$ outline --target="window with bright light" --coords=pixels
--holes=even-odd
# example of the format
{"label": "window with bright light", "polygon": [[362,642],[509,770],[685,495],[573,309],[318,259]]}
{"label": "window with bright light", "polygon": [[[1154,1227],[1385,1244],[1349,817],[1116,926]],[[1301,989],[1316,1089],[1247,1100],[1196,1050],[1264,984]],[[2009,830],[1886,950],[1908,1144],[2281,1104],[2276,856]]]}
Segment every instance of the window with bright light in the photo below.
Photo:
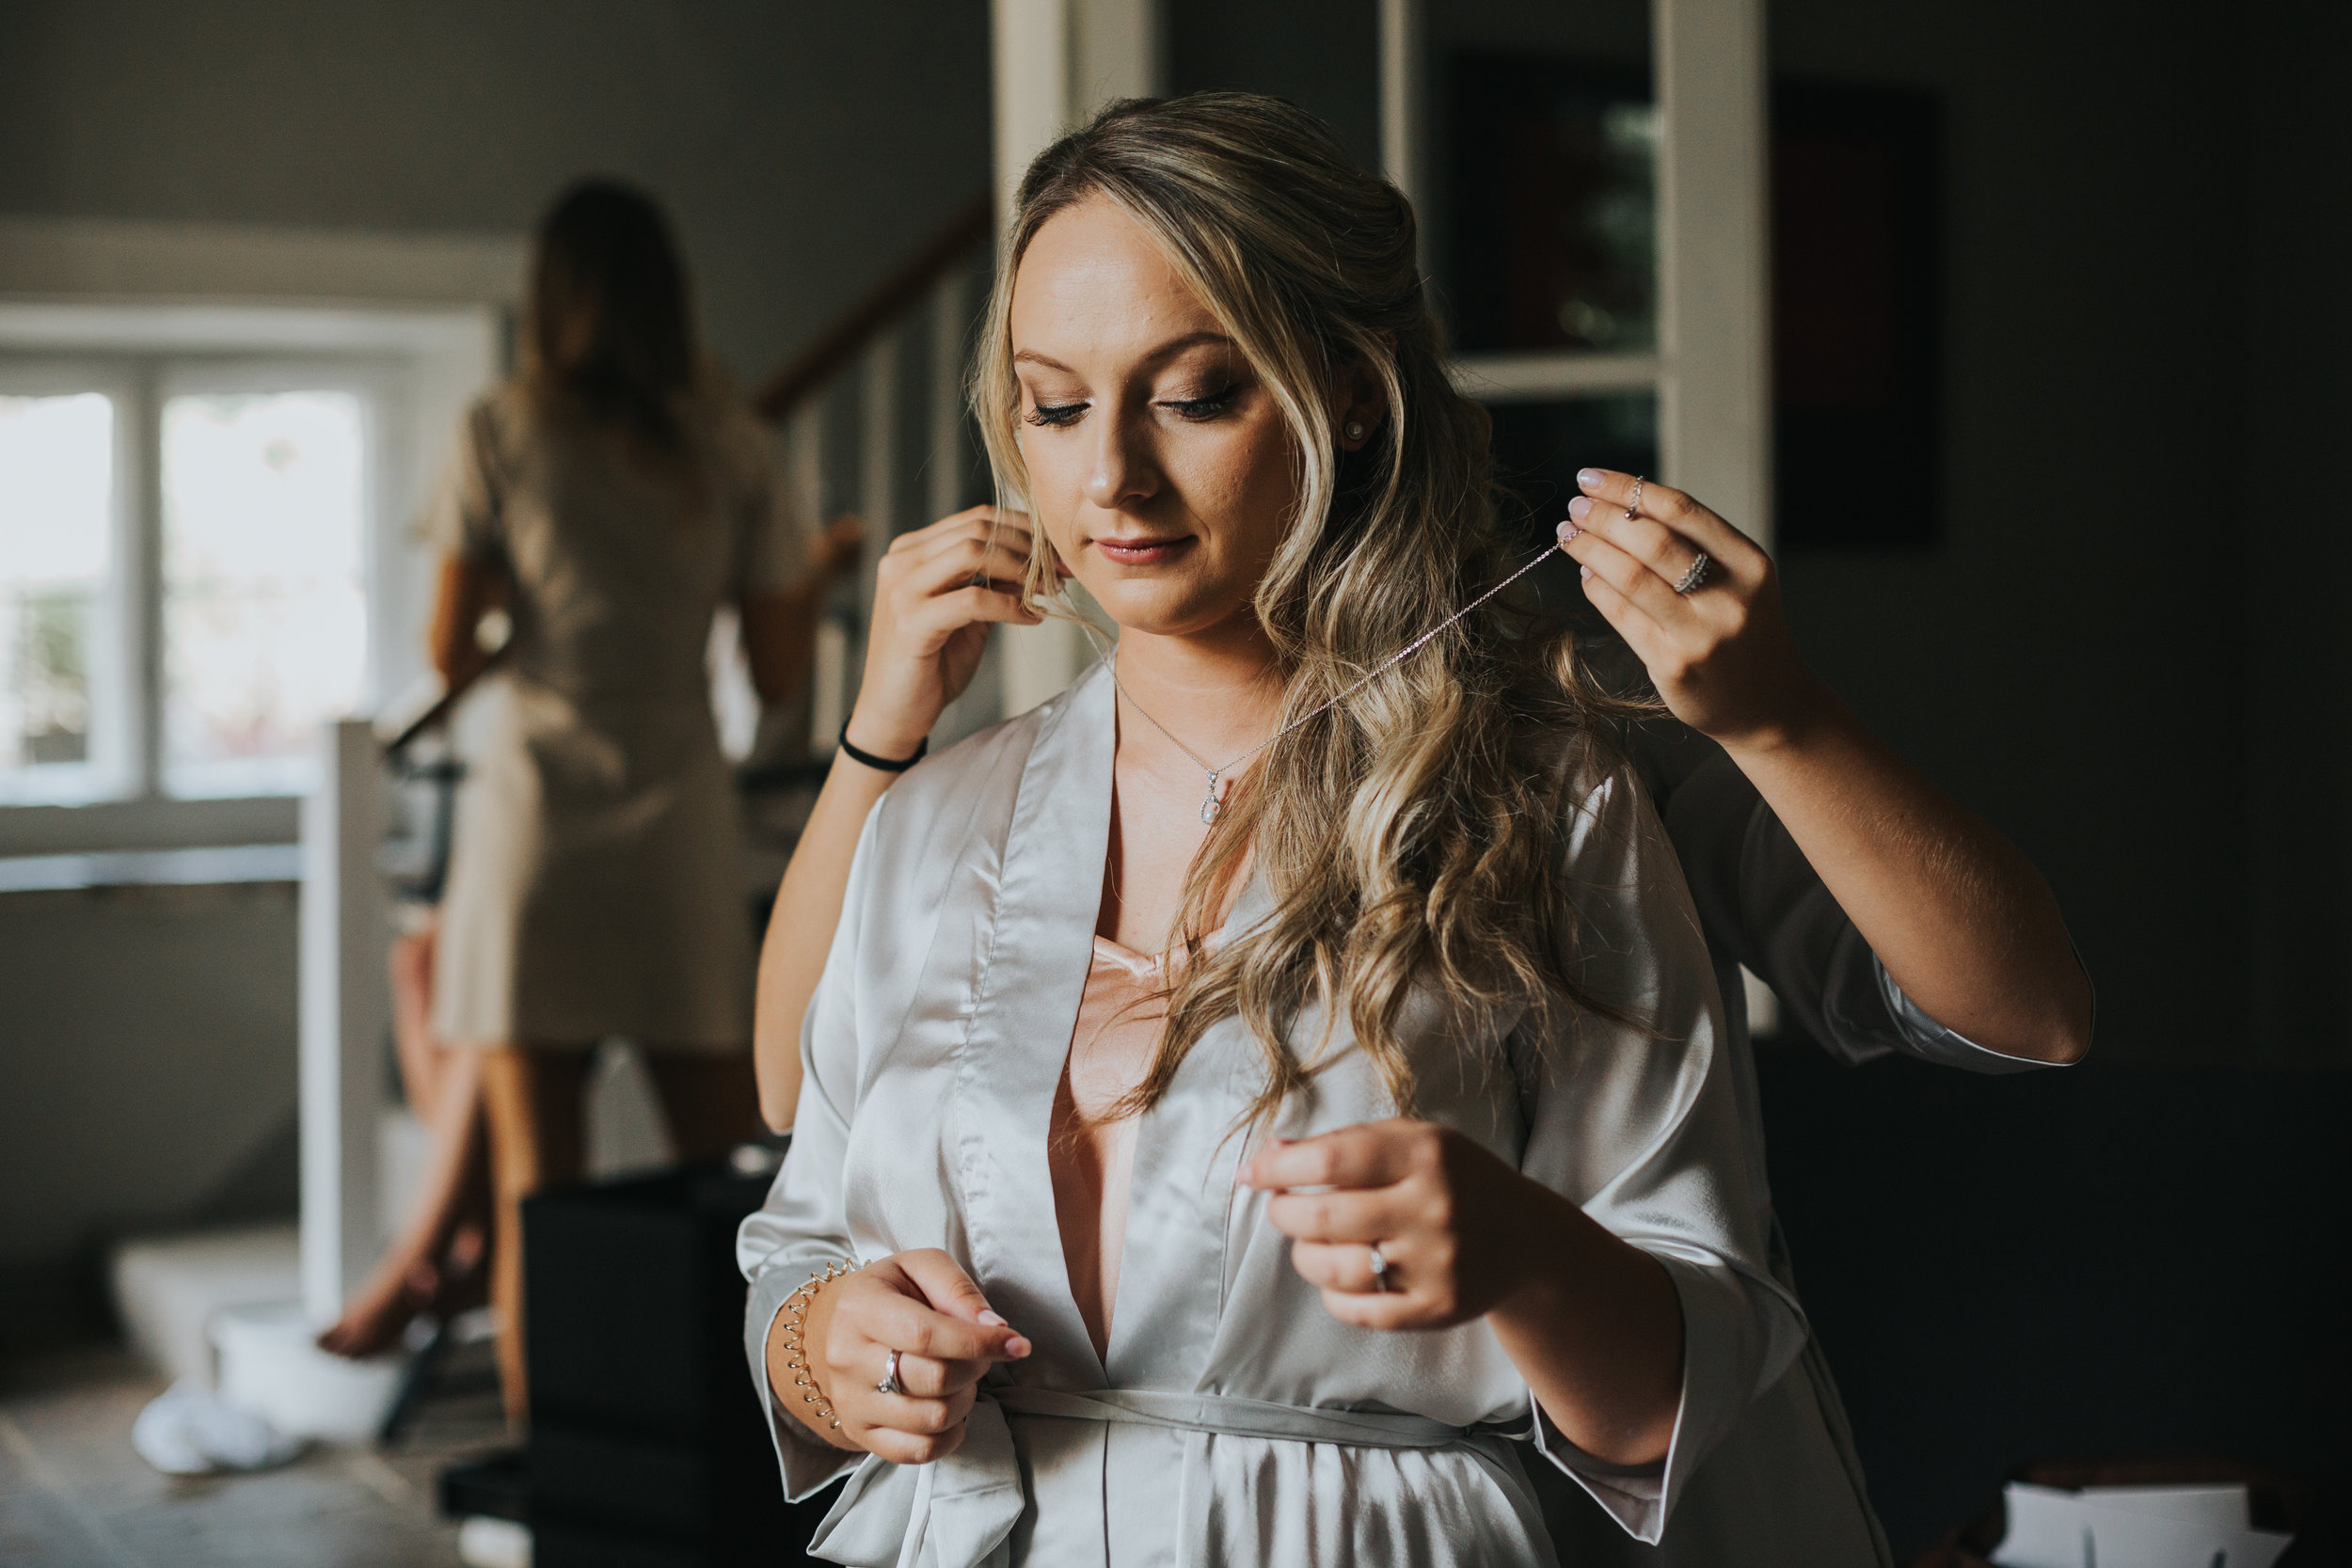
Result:
{"label": "window with bright light", "polygon": [[113,562],[115,406],[112,398],[95,390],[53,395],[0,395],[0,800],[76,798],[92,794],[107,749],[102,729],[105,701],[107,596]]}
{"label": "window with bright light", "polygon": [[125,356],[88,372],[0,363],[0,804],[294,795],[310,787],[319,725],[358,710],[369,696],[374,411],[365,371]]}
{"label": "window with bright light", "polygon": [[163,781],[167,793],[181,797],[291,793],[307,786],[320,723],[353,712],[361,696],[367,660],[365,419],[361,400],[346,390],[183,394],[164,401],[161,420],[163,701]]}

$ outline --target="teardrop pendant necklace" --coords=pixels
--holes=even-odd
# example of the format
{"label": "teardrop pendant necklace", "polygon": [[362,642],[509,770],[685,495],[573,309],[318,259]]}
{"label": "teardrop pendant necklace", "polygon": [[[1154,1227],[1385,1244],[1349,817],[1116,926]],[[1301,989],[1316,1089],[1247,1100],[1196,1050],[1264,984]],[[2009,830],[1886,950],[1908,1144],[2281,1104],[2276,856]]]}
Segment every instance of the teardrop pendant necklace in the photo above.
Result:
{"label": "teardrop pendant necklace", "polygon": [[1150,723],[1206,774],[1206,789],[1199,813],[1203,825],[1214,825],[1222,811],[1220,781],[1236,768],[1293,731],[1331,709],[1430,642],[1435,638],[1523,578],[1552,554],[1557,546],[1548,546],[1506,578],[1487,589],[1475,599],[1375,666],[1364,676],[1312,709],[1284,724],[1263,739],[1221,766],[1213,766],[1163,725],[1122,686],[1116,668],[1116,644],[1105,644],[1091,624],[1081,615],[1077,623],[1093,644],[1117,690]]}

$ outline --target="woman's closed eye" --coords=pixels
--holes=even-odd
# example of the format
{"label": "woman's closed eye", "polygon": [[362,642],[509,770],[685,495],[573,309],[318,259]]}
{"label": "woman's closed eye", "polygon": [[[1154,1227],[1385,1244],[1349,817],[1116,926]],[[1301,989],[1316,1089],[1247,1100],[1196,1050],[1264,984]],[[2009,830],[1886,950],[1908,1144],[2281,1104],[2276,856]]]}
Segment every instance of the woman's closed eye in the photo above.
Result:
{"label": "woman's closed eye", "polygon": [[1073,424],[1089,405],[1085,401],[1053,405],[1041,402],[1034,404],[1029,411],[1023,416],[1025,422],[1037,427],[1059,427]]}
{"label": "woman's closed eye", "polygon": [[1237,400],[1242,389],[1240,382],[1230,382],[1216,391],[1193,398],[1164,400],[1161,405],[1174,410],[1183,418],[1194,420],[1213,420],[1230,410]]}
{"label": "woman's closed eye", "polygon": [[[1155,405],[1168,409],[1184,420],[1200,422],[1215,420],[1231,411],[1243,390],[1241,382],[1229,382],[1216,390],[1192,397],[1159,399]],[[1054,404],[1035,402],[1022,419],[1033,427],[1057,428],[1075,424],[1091,404],[1086,401]]]}

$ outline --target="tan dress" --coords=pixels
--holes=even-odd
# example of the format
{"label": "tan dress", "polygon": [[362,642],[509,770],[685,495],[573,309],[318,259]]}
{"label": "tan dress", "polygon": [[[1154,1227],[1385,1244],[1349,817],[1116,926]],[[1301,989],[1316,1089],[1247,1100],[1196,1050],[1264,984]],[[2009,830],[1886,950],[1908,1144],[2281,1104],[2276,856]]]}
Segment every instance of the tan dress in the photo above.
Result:
{"label": "tan dress", "polygon": [[720,604],[785,585],[795,566],[790,530],[773,501],[766,434],[741,404],[714,386],[698,392],[689,422],[691,464],[660,464],[614,434],[541,409],[511,384],[470,411],[453,472],[427,524],[432,541],[450,554],[501,562],[513,580],[509,655],[485,682],[459,801],[436,974],[435,1027],[441,1039],[463,1044],[579,1045],[619,1035],[650,1048],[744,1050],[750,1041],[753,961],[742,883],[739,812],[713,721],[706,657],[712,615]]}

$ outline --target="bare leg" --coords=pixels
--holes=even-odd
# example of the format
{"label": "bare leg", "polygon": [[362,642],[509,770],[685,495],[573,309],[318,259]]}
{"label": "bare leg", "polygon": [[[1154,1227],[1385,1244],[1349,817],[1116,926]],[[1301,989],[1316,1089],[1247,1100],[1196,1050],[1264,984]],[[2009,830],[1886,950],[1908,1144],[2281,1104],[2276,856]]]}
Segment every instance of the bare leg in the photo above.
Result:
{"label": "bare leg", "polygon": [[436,1072],[436,1100],[426,1108],[430,1140],[428,1162],[418,1200],[399,1236],[347,1305],[342,1319],[319,1337],[320,1347],[337,1354],[361,1357],[390,1348],[415,1315],[434,1306],[444,1280],[441,1263],[468,1213],[467,1187],[481,1175],[480,1051],[443,1051],[447,1060]]}
{"label": "bare leg", "polygon": [[429,1022],[435,936],[430,929],[398,938],[389,956],[396,1041],[406,1098],[426,1121],[429,1153],[421,1192],[399,1237],[347,1304],[341,1319],[318,1337],[321,1348],[356,1358],[389,1349],[418,1312],[441,1305],[448,1275],[443,1264],[454,1254],[459,1272],[480,1256],[485,1190],[476,1053],[446,1049],[431,1037]]}
{"label": "bare leg", "polygon": [[510,1426],[519,1432],[528,1421],[528,1386],[524,1329],[524,1289],[520,1212],[522,1199],[543,1189],[578,1180],[584,1167],[584,1095],[591,1055],[584,1048],[502,1048],[481,1053],[483,1101],[490,1134],[492,1179],[498,1203],[490,1292],[501,1316],[498,1354],[501,1386]]}
{"label": "bare leg", "polygon": [[680,1162],[690,1163],[715,1158],[763,1132],[754,1063],[749,1056],[680,1052],[647,1051],[644,1058],[659,1092]]}

